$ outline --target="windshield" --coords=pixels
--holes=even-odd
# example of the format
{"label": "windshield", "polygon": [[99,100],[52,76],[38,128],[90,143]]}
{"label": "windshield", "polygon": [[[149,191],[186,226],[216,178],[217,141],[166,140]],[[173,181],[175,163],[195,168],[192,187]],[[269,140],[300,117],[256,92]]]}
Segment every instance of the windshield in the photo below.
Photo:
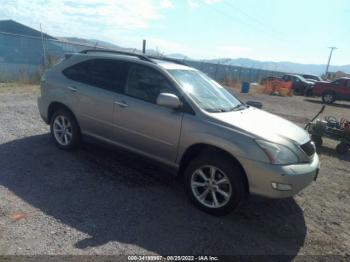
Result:
{"label": "windshield", "polygon": [[304,78],[310,80],[308,79],[319,81],[321,80],[320,77],[312,75],[303,75]]}
{"label": "windshield", "polygon": [[242,107],[244,105],[223,87],[210,78],[204,74],[198,71],[194,70],[167,70],[177,81],[181,86],[184,92],[188,95],[203,109],[209,112],[225,112],[234,110]]}

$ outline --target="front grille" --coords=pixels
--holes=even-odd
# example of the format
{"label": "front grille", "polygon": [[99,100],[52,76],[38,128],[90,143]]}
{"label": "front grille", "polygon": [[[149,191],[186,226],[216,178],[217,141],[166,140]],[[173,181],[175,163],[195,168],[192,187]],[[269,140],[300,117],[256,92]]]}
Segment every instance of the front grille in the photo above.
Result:
{"label": "front grille", "polygon": [[314,154],[315,154],[316,150],[314,143],[311,141],[310,141],[302,145],[301,146],[301,147],[306,154],[310,157]]}

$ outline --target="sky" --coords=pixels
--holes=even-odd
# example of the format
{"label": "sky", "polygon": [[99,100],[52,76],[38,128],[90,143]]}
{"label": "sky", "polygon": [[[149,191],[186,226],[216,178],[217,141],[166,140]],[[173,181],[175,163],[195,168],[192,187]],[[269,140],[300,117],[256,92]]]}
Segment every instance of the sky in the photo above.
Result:
{"label": "sky", "polygon": [[54,36],[77,37],[107,41],[124,47],[141,48],[143,39],[147,39],[147,48],[156,49],[165,54],[174,53],[180,53],[196,59],[213,58],[247,58],[265,61],[286,61],[309,64],[325,64],[328,58],[330,45],[339,48],[334,51],[331,64],[336,65],[350,64],[350,0],[141,0],[0,0],[0,19],[12,19],[39,30],[41,24],[44,32]]}

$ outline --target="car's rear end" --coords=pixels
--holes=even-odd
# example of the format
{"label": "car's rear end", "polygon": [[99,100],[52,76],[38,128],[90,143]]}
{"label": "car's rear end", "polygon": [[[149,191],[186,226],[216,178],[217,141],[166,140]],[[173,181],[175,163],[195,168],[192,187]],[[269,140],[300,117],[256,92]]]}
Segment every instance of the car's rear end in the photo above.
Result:
{"label": "car's rear end", "polygon": [[325,89],[328,85],[328,83],[318,82],[317,81],[313,87],[312,92],[314,96],[322,96],[322,95],[325,90]]}

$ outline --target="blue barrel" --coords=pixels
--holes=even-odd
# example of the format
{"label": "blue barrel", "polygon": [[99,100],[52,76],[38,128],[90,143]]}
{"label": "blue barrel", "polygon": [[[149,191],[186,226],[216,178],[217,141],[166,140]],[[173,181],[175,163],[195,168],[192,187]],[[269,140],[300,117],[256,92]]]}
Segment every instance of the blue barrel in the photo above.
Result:
{"label": "blue barrel", "polygon": [[241,91],[241,93],[249,93],[250,87],[250,83],[248,82],[242,82]]}

